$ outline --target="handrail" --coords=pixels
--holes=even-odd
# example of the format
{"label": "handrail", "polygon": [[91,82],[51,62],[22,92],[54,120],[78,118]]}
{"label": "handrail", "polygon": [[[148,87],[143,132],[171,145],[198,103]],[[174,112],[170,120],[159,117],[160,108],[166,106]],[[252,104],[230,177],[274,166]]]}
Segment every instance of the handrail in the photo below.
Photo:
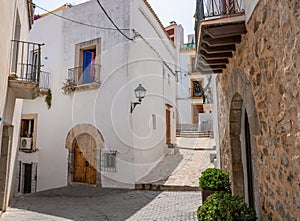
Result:
{"label": "handrail", "polygon": [[80,85],[92,83],[100,83],[100,71],[101,65],[97,64],[92,64],[90,65],[84,69],[82,66],[68,69],[68,79],[72,84],[76,85]]}
{"label": "handrail", "polygon": [[41,69],[42,66],[41,61],[41,46],[45,45],[42,44],[31,42],[16,40],[11,40],[12,44],[11,53],[12,54],[11,59],[10,74],[9,78],[12,80],[16,80],[28,82],[39,83],[40,79]]}
{"label": "handrail", "polygon": [[241,14],[245,13],[244,12],[244,7],[243,0],[197,0],[196,4],[195,25],[194,30],[195,28],[195,35],[197,40],[198,38],[198,30],[200,21],[211,18],[216,17],[220,17],[227,16],[225,17]]}

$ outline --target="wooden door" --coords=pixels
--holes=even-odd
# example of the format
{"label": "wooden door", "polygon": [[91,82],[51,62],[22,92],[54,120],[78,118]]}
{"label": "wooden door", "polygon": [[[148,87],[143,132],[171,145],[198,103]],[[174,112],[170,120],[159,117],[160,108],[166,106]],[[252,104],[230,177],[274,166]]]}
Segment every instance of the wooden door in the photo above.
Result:
{"label": "wooden door", "polygon": [[170,110],[166,110],[166,143],[171,143],[171,132],[170,117]]}
{"label": "wooden door", "polygon": [[192,123],[198,124],[199,120],[199,113],[203,113],[204,112],[203,107],[203,105],[201,104],[193,104],[192,107]]}
{"label": "wooden door", "polygon": [[96,184],[96,148],[95,141],[91,136],[87,134],[84,134],[79,136],[75,142],[74,153],[74,182],[78,182],[92,184]]}
{"label": "wooden door", "polygon": [[24,169],[24,191],[25,195],[27,193],[31,193],[31,189],[32,175],[32,164],[29,164],[25,163],[24,166],[25,166]]}

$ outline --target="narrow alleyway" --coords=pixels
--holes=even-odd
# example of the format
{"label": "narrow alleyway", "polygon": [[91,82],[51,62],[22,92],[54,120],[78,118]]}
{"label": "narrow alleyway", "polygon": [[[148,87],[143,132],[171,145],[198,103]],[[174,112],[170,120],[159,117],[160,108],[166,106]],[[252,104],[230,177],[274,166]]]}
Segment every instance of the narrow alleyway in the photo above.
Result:
{"label": "narrow alleyway", "polygon": [[168,186],[175,187],[171,189],[180,189],[184,190],[184,187],[198,187],[199,177],[203,171],[207,168],[215,166],[214,156],[216,155],[215,142],[213,138],[191,138],[177,137],[177,143],[178,149],[174,155],[169,155],[164,158],[150,173],[139,181],[140,184],[150,184],[164,186]]}

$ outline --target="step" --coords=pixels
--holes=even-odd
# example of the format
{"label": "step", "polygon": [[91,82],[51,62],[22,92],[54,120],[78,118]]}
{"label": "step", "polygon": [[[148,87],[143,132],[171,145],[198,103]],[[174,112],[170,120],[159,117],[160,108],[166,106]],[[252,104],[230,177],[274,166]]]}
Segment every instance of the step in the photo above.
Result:
{"label": "step", "polygon": [[188,186],[167,185],[161,184],[150,183],[148,184],[135,184],[135,189],[138,190],[144,190],[161,191],[201,191],[200,187]]}

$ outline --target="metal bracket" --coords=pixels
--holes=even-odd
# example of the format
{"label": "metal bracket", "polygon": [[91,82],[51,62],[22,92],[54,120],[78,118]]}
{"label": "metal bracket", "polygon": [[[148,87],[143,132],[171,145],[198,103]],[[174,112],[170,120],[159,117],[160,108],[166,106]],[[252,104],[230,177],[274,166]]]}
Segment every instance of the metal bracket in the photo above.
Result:
{"label": "metal bracket", "polygon": [[141,102],[131,102],[131,106],[130,113],[132,113],[135,107],[139,104],[141,104]]}

